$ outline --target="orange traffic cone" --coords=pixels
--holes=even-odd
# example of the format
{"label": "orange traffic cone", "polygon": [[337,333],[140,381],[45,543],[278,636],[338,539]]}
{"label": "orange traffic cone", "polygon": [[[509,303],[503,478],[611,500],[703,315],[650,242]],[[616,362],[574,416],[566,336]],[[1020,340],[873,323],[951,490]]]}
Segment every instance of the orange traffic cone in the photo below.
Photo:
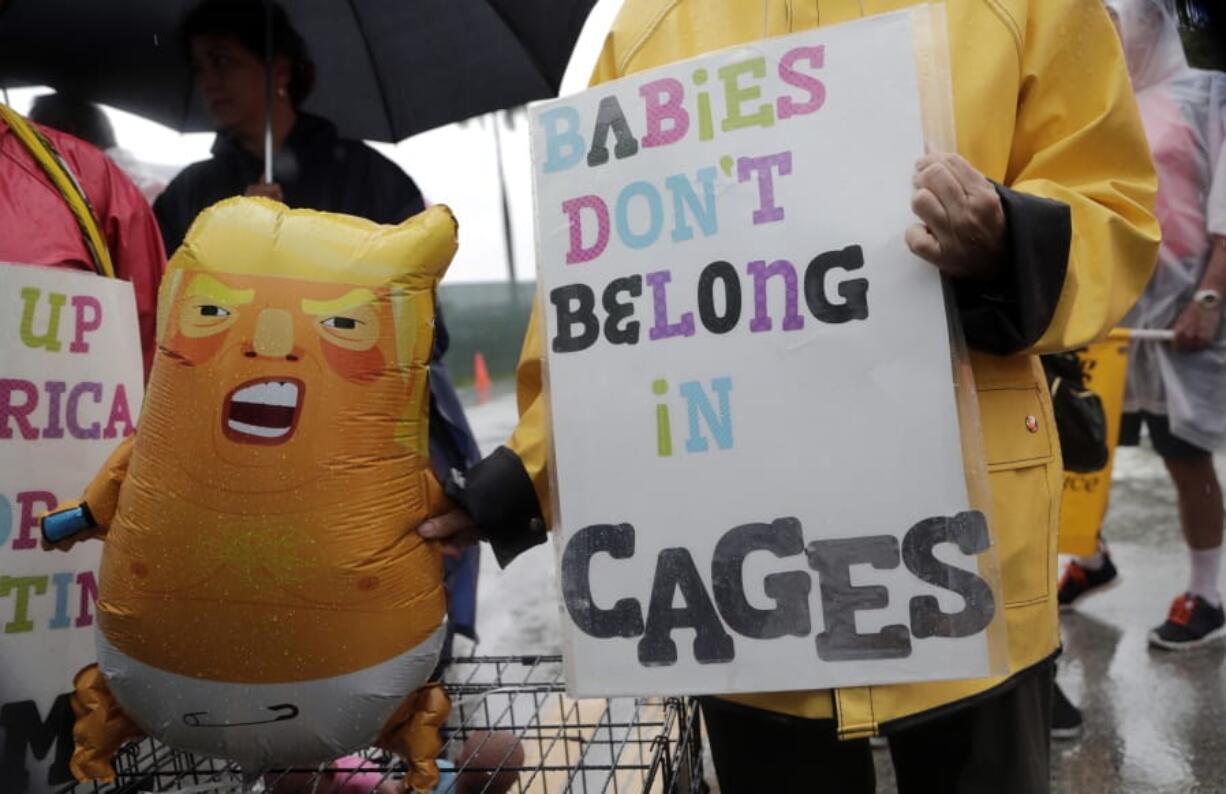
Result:
{"label": "orange traffic cone", "polygon": [[481,352],[477,351],[474,355],[474,384],[479,404],[487,401],[489,397],[491,383],[485,359]]}

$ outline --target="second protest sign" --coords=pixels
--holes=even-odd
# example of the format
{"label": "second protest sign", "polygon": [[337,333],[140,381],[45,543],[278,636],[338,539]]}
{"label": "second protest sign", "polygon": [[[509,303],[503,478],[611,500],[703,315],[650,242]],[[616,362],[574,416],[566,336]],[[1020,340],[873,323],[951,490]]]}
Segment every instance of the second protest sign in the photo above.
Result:
{"label": "second protest sign", "polygon": [[988,628],[999,613],[990,579],[991,538],[983,515],[971,509],[965,478],[942,288],[936,270],[907,252],[912,166],[924,151],[911,15],[903,13],[761,42],[646,72],[538,107],[532,115],[538,257],[556,485],[553,519],[560,549],[560,587],[566,614],[568,679],[574,694],[716,693],[811,688],[985,675],[992,668]]}

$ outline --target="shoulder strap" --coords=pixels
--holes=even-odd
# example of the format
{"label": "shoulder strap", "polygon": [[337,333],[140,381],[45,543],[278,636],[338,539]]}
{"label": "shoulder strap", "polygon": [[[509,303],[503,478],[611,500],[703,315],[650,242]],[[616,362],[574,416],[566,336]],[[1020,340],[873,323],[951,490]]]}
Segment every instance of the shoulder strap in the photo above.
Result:
{"label": "shoulder strap", "polygon": [[115,278],[115,272],[105,240],[99,228],[89,201],[71,169],[55,149],[51,142],[23,117],[0,102],[0,118],[14,133],[44,171],[54,186],[65,200],[77,221],[94,264],[95,271],[100,275]]}

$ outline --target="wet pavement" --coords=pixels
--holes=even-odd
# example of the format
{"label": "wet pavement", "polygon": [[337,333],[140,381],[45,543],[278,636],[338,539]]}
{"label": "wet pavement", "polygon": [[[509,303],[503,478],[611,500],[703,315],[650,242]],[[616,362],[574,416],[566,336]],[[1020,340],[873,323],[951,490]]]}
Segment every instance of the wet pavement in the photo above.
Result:
{"label": "wet pavement", "polygon": [[[1170,601],[1187,586],[1188,563],[1176,516],[1174,490],[1158,457],[1148,448],[1120,449],[1105,530],[1114,560],[1122,575],[1118,587],[1090,598],[1062,618],[1065,647],[1057,678],[1071,699],[1084,709],[1085,727],[1080,741],[1053,744],[1055,791],[1063,792],[1191,793],[1226,792],[1226,640],[1199,649],[1175,653],[1147,648],[1146,632],[1163,621]],[[1226,459],[1218,457],[1218,472],[1226,476]]]}
{"label": "wet pavement", "polygon": [[[1058,680],[1072,701],[1084,708],[1085,726],[1080,740],[1053,742],[1053,792],[1064,794],[1226,794],[1226,640],[1198,650],[1176,653],[1148,649],[1145,633],[1164,619],[1170,601],[1187,586],[1187,561],[1176,518],[1173,489],[1158,458],[1147,448],[1119,450],[1111,506],[1104,526],[1114,559],[1121,572],[1120,584],[1108,592],[1087,598],[1076,611],[1062,616],[1065,653],[1059,664]],[[524,554],[506,571],[499,570],[487,547],[483,552],[479,610],[480,654],[556,653],[562,650],[552,544],[546,544]],[[484,453],[506,440],[515,422],[514,399],[507,384],[496,384],[492,400],[467,410]],[[887,751],[876,752],[880,794],[895,792]],[[1219,472],[1226,477],[1226,458],[1219,457]]]}

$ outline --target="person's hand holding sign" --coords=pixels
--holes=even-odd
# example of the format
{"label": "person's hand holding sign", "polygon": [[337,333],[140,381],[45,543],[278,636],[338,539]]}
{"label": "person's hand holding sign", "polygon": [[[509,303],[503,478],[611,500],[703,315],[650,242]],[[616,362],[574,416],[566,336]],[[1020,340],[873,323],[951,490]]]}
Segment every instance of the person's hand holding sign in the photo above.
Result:
{"label": "person's hand holding sign", "polygon": [[933,264],[945,275],[955,278],[989,280],[997,276],[1002,263],[1005,244],[1006,221],[1002,204],[991,182],[958,154],[927,154],[917,162],[913,178],[914,190],[911,207],[920,222],[907,228],[904,239],[912,252]]}

